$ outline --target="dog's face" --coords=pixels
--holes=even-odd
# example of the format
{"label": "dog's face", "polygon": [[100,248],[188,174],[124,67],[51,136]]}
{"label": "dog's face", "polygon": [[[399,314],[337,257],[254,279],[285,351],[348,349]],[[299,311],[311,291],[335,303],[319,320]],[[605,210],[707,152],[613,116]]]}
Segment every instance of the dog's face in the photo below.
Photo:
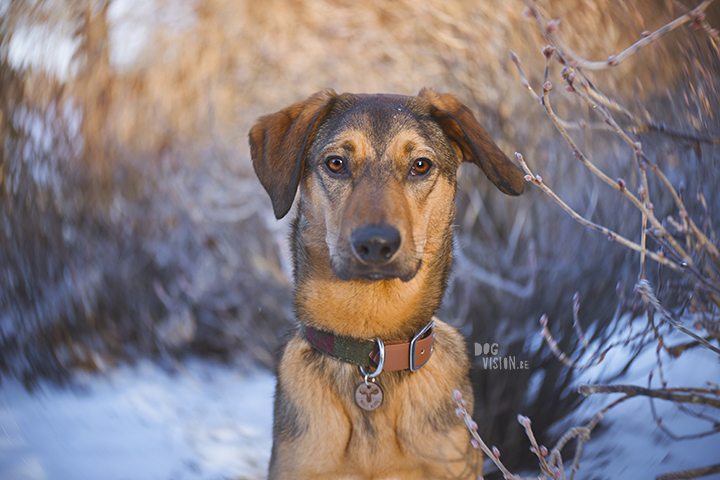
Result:
{"label": "dog's face", "polygon": [[363,278],[369,280],[396,278],[407,281],[413,278],[421,265],[431,219],[449,219],[454,197],[455,174],[459,162],[457,153],[437,123],[427,121],[427,112],[408,97],[372,96],[351,98],[346,105],[338,105],[318,130],[307,156],[307,182],[302,189],[303,196],[323,217],[332,270],[340,279]]}
{"label": "dog's face", "polygon": [[522,174],[487,136],[470,111],[453,96],[423,89],[417,97],[389,95],[337,95],[331,91],[322,92],[277,113],[261,118],[251,131],[250,136],[253,163],[259,178],[271,197],[276,216],[281,219],[290,208],[299,184],[301,190],[303,214],[316,228],[315,243],[325,243],[332,272],[341,280],[362,279],[374,281],[398,278],[405,283],[415,277],[429,251],[435,252],[442,248],[443,237],[453,217],[456,171],[462,161],[477,163],[502,192],[514,195],[521,194],[525,183]]}

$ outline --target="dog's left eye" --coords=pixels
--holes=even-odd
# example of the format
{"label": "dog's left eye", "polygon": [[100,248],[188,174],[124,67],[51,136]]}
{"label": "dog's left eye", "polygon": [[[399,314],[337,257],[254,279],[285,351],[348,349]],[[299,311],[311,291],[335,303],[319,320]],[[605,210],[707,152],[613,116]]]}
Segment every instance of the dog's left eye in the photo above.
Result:
{"label": "dog's left eye", "polygon": [[433,164],[429,159],[425,158],[419,158],[414,161],[410,171],[411,175],[416,176],[422,176],[427,174],[430,170]]}
{"label": "dog's left eye", "polygon": [[336,156],[332,156],[326,159],[325,163],[330,172],[336,174],[340,174],[345,173],[346,169],[345,162],[341,157]]}

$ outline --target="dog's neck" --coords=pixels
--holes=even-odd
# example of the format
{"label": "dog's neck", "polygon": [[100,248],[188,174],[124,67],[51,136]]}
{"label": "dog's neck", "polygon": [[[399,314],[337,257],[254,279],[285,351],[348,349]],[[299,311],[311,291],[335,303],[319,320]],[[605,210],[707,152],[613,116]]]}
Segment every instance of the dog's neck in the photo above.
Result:
{"label": "dog's neck", "polygon": [[395,279],[373,281],[361,279],[341,280],[333,273],[323,230],[312,224],[303,212],[302,203],[291,232],[291,243],[293,250],[295,285],[294,301],[296,317],[301,323],[337,334],[361,339],[404,340],[411,338],[430,321],[440,304],[445,290],[452,260],[452,238],[451,229],[447,229],[448,234],[434,242],[428,241],[423,256],[422,265],[414,278],[407,282]]}

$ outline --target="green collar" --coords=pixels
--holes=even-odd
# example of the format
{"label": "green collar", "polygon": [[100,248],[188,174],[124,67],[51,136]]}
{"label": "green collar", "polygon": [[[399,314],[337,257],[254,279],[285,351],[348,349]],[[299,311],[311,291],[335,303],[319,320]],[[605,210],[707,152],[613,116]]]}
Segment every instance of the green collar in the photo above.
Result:
{"label": "green collar", "polygon": [[377,346],[376,341],[365,340],[361,340],[345,336],[336,336],[329,332],[308,326],[302,325],[301,327],[304,337],[313,348],[324,355],[343,362],[359,366],[366,367],[376,366],[375,362],[371,360],[371,353]]}

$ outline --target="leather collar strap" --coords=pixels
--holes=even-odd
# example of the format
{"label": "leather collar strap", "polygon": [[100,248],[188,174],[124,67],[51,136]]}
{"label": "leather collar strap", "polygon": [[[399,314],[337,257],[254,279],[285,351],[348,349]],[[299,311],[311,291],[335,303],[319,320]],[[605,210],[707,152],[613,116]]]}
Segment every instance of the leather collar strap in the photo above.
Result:
{"label": "leather collar strap", "polygon": [[[302,325],[301,327],[304,337],[315,350],[331,358],[347,363],[363,367],[377,367],[379,359],[379,348],[377,342],[372,340],[361,340],[344,336],[336,336],[331,333],[308,326]],[[385,343],[385,358],[383,371],[416,370],[423,366],[429,359],[432,353],[435,336],[434,329],[434,322],[430,321],[413,339],[406,341],[390,341]],[[411,366],[411,357],[413,361]]]}

